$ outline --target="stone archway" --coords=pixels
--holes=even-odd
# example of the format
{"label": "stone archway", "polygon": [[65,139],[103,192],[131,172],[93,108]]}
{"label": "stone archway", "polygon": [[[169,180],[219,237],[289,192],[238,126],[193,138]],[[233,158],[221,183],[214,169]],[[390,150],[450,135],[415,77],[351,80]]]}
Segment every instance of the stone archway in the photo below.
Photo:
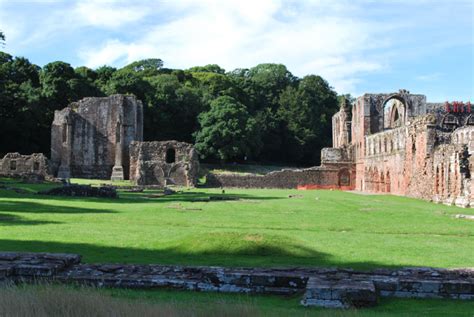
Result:
{"label": "stone archway", "polygon": [[406,102],[401,96],[397,95],[392,95],[387,98],[383,103],[383,126],[384,130],[396,128],[401,126],[405,124],[406,118],[407,107]]}
{"label": "stone archway", "polygon": [[343,169],[339,171],[338,176],[338,183],[339,187],[346,186],[350,186],[351,184],[350,173],[348,169]]}

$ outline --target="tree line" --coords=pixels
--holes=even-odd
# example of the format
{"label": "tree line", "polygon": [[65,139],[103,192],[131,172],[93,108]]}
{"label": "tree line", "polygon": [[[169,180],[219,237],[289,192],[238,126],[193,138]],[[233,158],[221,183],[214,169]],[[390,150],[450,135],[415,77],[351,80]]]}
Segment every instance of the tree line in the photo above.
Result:
{"label": "tree line", "polygon": [[[83,66],[74,68],[68,63],[57,61],[39,67],[23,57],[15,57],[0,51],[0,134],[2,138],[0,145],[0,154],[13,151],[24,153],[39,152],[50,154],[50,128],[55,111],[66,107],[69,103],[91,96],[106,96],[119,93],[136,95],[144,104],[144,140],[175,140],[195,143],[203,161],[246,161],[303,165],[313,165],[319,162],[320,148],[331,145],[331,117],[338,109],[338,96],[323,77],[310,75],[300,78],[294,76],[283,64],[261,64],[249,69],[238,69],[227,72],[217,65],[197,66],[185,70],[165,68],[161,59],[148,59],[137,61],[119,69],[108,66],[91,69]],[[0,40],[5,40],[1,33]]]}

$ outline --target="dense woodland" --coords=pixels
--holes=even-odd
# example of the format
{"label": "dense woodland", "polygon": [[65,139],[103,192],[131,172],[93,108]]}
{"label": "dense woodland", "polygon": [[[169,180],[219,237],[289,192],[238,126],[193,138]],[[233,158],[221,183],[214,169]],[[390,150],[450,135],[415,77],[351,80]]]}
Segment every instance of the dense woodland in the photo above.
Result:
{"label": "dense woodland", "polygon": [[50,127],[55,111],[86,96],[106,96],[118,93],[135,95],[145,104],[144,140],[167,140],[172,139],[195,143],[203,160],[210,161],[240,161],[267,162],[298,165],[313,165],[318,163],[321,148],[331,144],[331,117],[338,109],[337,94],[322,77],[314,75],[297,78],[282,64],[261,64],[249,69],[238,69],[227,72],[217,65],[199,66],[184,70],[165,68],[161,59],[148,59],[135,62],[119,69],[108,66],[92,69],[85,67],[72,68],[70,64],[58,61],[39,67],[23,57],[15,57],[0,51],[0,133],[1,137],[0,154],[12,151],[24,153],[41,152],[49,154],[50,142]]}

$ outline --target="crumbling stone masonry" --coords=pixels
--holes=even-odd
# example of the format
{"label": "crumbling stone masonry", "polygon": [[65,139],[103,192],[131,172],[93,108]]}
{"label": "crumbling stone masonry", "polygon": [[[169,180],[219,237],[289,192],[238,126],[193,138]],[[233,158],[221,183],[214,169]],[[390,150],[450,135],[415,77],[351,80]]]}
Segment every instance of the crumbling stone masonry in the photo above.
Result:
{"label": "crumbling stone masonry", "polygon": [[210,186],[248,187],[304,188],[308,189],[327,188],[354,189],[361,191],[388,193],[413,197],[466,207],[474,205],[474,184],[471,180],[472,169],[474,162],[474,114],[469,103],[427,103],[425,95],[411,94],[404,89],[398,92],[385,94],[365,94],[357,99],[352,105],[346,100],[342,101],[340,110],[332,117],[333,133],[333,148],[323,148],[321,166],[300,170],[272,172],[266,175],[210,175]]}
{"label": "crumbling stone masonry", "polygon": [[155,141],[151,142],[132,142],[130,146],[130,179],[138,185],[158,185],[163,187],[167,185],[194,186],[196,185],[199,167],[198,156],[192,144],[175,141]]}
{"label": "crumbling stone masonry", "polygon": [[[405,90],[401,90],[397,93],[385,94],[366,94],[358,98],[352,107],[350,116],[346,114],[348,110],[345,105],[333,118],[333,143],[336,148],[346,149],[352,152],[352,158],[355,165],[355,188],[360,191],[390,193],[468,207],[474,200],[473,182],[471,182],[471,169],[474,161],[471,155],[474,150],[474,117],[471,113],[471,103],[426,103],[426,96],[411,94]],[[340,129],[349,125],[350,129]]]}
{"label": "crumbling stone masonry", "polygon": [[246,268],[198,267],[154,265],[114,264],[81,264],[81,255],[70,254],[27,253],[0,252],[0,283],[5,282],[22,283],[44,281],[49,282],[72,283],[101,287],[132,288],[150,289],[155,288],[173,288],[182,290],[285,295],[304,294],[301,303],[306,306],[315,306],[335,308],[363,307],[376,305],[379,297],[419,298],[441,298],[467,300],[474,300],[474,271],[470,269],[405,268],[397,270],[379,269],[371,271],[356,271],[351,269],[321,268]]}
{"label": "crumbling stone masonry", "polygon": [[355,170],[355,166],[352,161],[351,152],[344,148],[327,148],[322,150],[322,166],[302,169],[286,169],[269,173],[264,175],[250,174],[220,174],[208,173],[206,181],[206,185],[210,187],[229,187],[252,188],[288,188],[311,189],[336,189],[349,190],[354,189]]}
{"label": "crumbling stone masonry", "polygon": [[35,175],[39,177],[44,179],[48,174],[48,161],[46,157],[41,153],[36,153],[29,155],[22,155],[19,153],[7,153],[0,161],[0,175],[6,177],[22,177],[30,175]]}
{"label": "crumbling stone masonry", "polygon": [[120,180],[128,178],[129,164],[129,146],[132,141],[141,141],[143,137],[143,104],[133,96],[114,95],[109,97],[97,98],[85,98],[59,111],[55,111],[54,119],[51,130],[51,167],[55,175],[59,178],[68,178],[72,177]]}

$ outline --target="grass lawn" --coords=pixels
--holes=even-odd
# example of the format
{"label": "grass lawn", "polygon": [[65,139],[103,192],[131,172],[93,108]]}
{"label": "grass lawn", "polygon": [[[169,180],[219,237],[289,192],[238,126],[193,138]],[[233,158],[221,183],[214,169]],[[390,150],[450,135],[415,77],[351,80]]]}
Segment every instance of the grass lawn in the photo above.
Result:
{"label": "grass lawn", "polygon": [[[120,192],[120,199],[115,200],[71,198],[19,194],[12,191],[0,190],[0,250],[70,252],[82,254],[84,262],[117,262],[240,266],[334,266],[367,269],[378,267],[423,266],[446,267],[468,267],[474,264],[474,221],[453,218],[456,213],[474,214],[472,210],[445,206],[408,198],[391,196],[369,196],[337,191],[308,191],[257,189],[251,190],[227,189],[224,196],[216,189],[190,189],[174,195],[157,198],[150,198],[156,191],[137,193]],[[207,201],[211,194],[240,200],[220,201]],[[12,185],[34,191],[49,185]],[[298,195],[292,199],[288,195]]]}
{"label": "grass lawn", "polygon": [[[425,266],[442,267],[472,267],[474,263],[474,221],[453,218],[456,213],[474,214],[472,210],[445,206],[402,197],[361,195],[337,191],[308,191],[257,189],[251,190],[227,189],[224,195],[217,189],[186,189],[174,195],[159,197],[151,197],[156,191],[137,193],[120,192],[120,199],[69,198],[34,195],[35,191],[52,185],[31,185],[10,183],[9,185],[30,190],[32,194],[20,194],[13,191],[0,189],[0,250],[7,251],[69,252],[83,254],[83,262],[107,262],[242,266],[332,266],[368,269],[379,267]],[[471,302],[386,300],[383,305],[369,312],[397,307],[403,311],[404,305],[428,311],[433,307],[451,307],[473,315],[474,309]],[[301,313],[297,299],[278,299],[256,296],[255,302],[264,309],[286,303]],[[210,195],[237,199],[227,201],[209,200]],[[174,292],[176,298],[202,295]],[[150,296],[165,296],[163,292],[149,292]],[[141,292],[131,292],[125,296],[131,297]]]}

